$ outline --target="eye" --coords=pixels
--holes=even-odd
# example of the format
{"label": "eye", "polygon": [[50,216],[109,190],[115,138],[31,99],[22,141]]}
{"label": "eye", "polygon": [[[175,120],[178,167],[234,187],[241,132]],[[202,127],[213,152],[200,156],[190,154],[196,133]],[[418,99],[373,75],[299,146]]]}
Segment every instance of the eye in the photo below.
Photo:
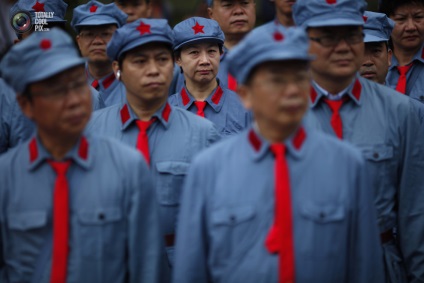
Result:
{"label": "eye", "polygon": [[192,50],[190,51],[189,52],[190,55],[196,55],[200,53],[196,50]]}

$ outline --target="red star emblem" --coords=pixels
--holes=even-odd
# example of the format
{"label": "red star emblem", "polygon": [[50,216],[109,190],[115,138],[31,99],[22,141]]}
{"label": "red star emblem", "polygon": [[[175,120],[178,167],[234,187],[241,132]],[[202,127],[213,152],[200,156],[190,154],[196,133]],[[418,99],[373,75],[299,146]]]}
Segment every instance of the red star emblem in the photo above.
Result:
{"label": "red star emblem", "polygon": [[50,40],[46,39],[43,39],[40,43],[40,48],[45,51],[51,48],[52,44]]}
{"label": "red star emblem", "polygon": [[94,5],[93,4],[90,8],[90,13],[95,13],[97,10],[98,6]]}
{"label": "red star emblem", "polygon": [[274,36],[274,40],[277,41],[282,41],[284,38],[283,34],[282,34],[279,32],[275,32],[273,36]]}
{"label": "red star emblem", "polygon": [[336,4],[337,2],[337,0],[327,0],[325,1],[329,4]]}
{"label": "red star emblem", "polygon": [[363,16],[364,23],[365,22],[367,22],[368,18],[369,17]]}
{"label": "red star emblem", "polygon": [[35,12],[45,12],[44,5],[46,4],[42,3],[41,3],[37,1],[35,5],[31,8],[34,9]]}
{"label": "red star emblem", "polygon": [[140,22],[140,25],[136,28],[140,33],[142,35],[147,33],[151,34],[151,29],[150,31],[151,26],[143,23],[144,22]]}
{"label": "red star emblem", "polygon": [[202,33],[204,33],[203,28],[205,27],[201,25],[199,25],[199,23],[197,21],[196,22],[195,26],[192,27],[192,30],[193,28],[195,34]]}

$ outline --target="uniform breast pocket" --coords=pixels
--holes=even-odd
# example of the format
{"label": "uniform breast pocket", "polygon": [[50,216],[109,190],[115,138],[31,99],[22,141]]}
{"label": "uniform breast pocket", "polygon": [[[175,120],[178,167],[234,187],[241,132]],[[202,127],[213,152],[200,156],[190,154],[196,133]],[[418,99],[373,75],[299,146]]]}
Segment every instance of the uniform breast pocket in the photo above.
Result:
{"label": "uniform breast pocket", "polygon": [[227,260],[235,257],[241,252],[246,250],[257,237],[255,236],[259,230],[254,226],[255,212],[254,208],[251,206],[240,206],[236,207],[227,207],[214,210],[211,214],[211,226],[210,230],[211,244],[211,256],[215,258],[216,263],[221,264]]}
{"label": "uniform breast pocket", "polygon": [[368,146],[359,146],[367,162],[369,168],[370,174],[369,174],[373,179],[375,187],[383,187],[377,185],[380,183],[385,181],[384,187],[388,182],[393,183],[389,180],[395,176],[396,176],[396,169],[393,163],[394,151],[392,146],[384,145],[372,145]]}
{"label": "uniform breast pocket", "polygon": [[160,204],[168,206],[174,206],[179,204],[179,200],[184,179],[188,169],[189,163],[185,162],[173,161],[163,161],[156,163],[156,168],[159,173],[159,176],[157,182],[157,188],[158,196]]}
{"label": "uniform breast pocket", "polygon": [[303,244],[296,246],[300,248],[302,255],[317,259],[326,259],[337,256],[342,251],[346,249],[348,236],[348,225],[346,225],[346,212],[344,206],[335,203],[333,204],[318,204],[310,202],[304,202],[300,208],[300,215],[303,217],[296,231],[295,239]]}
{"label": "uniform breast pocket", "polygon": [[234,119],[230,116],[227,116],[226,118],[225,125],[223,125],[223,127],[221,131],[221,135],[224,136],[228,136],[233,135],[237,133],[242,131],[245,128],[241,125]]}
{"label": "uniform breast pocket", "polygon": [[86,210],[82,210],[78,212],[78,218],[79,224],[77,237],[81,248],[81,251],[84,257],[92,259],[124,259],[125,254],[126,224],[120,208],[107,208],[103,209]]}
{"label": "uniform breast pocket", "polygon": [[25,212],[8,213],[8,227],[10,230],[10,236],[11,245],[7,248],[12,250],[12,254],[18,255],[18,258],[22,260],[29,256],[36,256],[37,251],[39,251],[45,243],[46,238],[49,230],[47,226],[48,224],[48,219],[47,212],[43,211],[31,211]]}

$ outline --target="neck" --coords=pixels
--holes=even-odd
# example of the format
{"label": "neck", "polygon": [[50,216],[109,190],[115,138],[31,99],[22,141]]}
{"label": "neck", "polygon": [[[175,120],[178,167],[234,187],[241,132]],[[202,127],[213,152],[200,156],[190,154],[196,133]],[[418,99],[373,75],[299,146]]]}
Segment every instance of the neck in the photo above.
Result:
{"label": "neck", "polygon": [[349,77],[343,78],[332,78],[325,76],[321,76],[317,74],[313,74],[313,80],[321,87],[327,91],[332,94],[337,94],[345,89],[351,84],[355,77],[355,75]]}
{"label": "neck", "polygon": [[207,84],[201,84],[188,80],[186,82],[186,87],[190,93],[195,99],[197,101],[203,101],[207,99],[208,97],[212,92],[218,85],[217,81],[215,78]]}
{"label": "neck", "polygon": [[48,152],[52,155],[54,159],[58,161],[62,160],[65,156],[77,143],[81,135],[70,137],[69,136],[65,137],[55,134],[49,135],[39,130],[38,133],[41,142]]}
{"label": "neck", "polygon": [[103,78],[112,72],[112,66],[110,62],[108,61],[104,61],[106,62],[98,62],[94,63],[90,62],[88,64],[88,69],[90,74],[93,78],[98,80]]}
{"label": "neck", "polygon": [[230,50],[242,40],[245,35],[246,34],[227,34],[225,35],[225,39],[224,46],[229,50]]}
{"label": "neck", "polygon": [[300,124],[291,125],[283,127],[280,126],[282,125],[272,125],[274,124],[267,122],[269,121],[262,121],[261,119],[257,119],[256,122],[260,133],[266,140],[272,144],[273,143],[279,143],[283,142],[288,138],[296,131]]}
{"label": "neck", "polygon": [[288,27],[295,26],[294,20],[293,19],[292,14],[285,14],[277,11],[277,18],[280,24],[281,23],[283,26]]}
{"label": "neck", "polygon": [[415,49],[401,49],[397,46],[394,46],[394,55],[398,61],[399,65],[399,66],[403,66],[407,65],[412,62],[413,59],[416,54],[420,49],[420,47]]}
{"label": "neck", "polygon": [[133,99],[131,96],[127,95],[127,99],[129,104],[136,115],[140,120],[145,121],[149,121],[156,112],[165,104],[167,100],[167,96],[166,94],[163,98],[152,100],[142,100],[138,98]]}

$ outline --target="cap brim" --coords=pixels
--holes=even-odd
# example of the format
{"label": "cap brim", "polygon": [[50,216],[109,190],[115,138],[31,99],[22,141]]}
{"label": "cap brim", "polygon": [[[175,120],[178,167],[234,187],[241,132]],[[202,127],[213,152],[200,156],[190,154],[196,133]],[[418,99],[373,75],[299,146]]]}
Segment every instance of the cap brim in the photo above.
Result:
{"label": "cap brim", "polygon": [[150,43],[154,42],[158,42],[168,44],[171,48],[172,46],[172,41],[171,41],[167,38],[163,36],[155,35],[148,35],[150,36],[141,37],[131,42],[119,51],[117,58],[111,58],[115,60],[116,60],[120,58],[122,55],[124,53],[137,47]]}
{"label": "cap brim", "polygon": [[364,22],[361,18],[361,20],[350,19],[340,18],[336,19],[332,18],[334,19],[323,19],[311,20],[305,23],[307,27],[317,27],[338,26],[364,26]]}
{"label": "cap brim", "polygon": [[365,43],[376,42],[387,42],[388,40],[388,39],[383,38],[368,34],[365,33],[364,41]]}
{"label": "cap brim", "polygon": [[93,19],[95,18],[89,18],[75,25],[74,28],[78,31],[85,26],[94,26],[109,25],[113,25],[113,24],[119,27],[119,24],[117,20],[109,17],[102,17],[104,18],[99,18]]}
{"label": "cap brim", "polygon": [[180,43],[174,47],[173,48],[174,51],[183,47],[190,44],[194,44],[200,42],[211,42],[219,44],[223,44],[225,42],[222,40],[218,39],[215,37],[210,37],[204,36],[206,37],[201,37],[193,39],[186,41]]}

